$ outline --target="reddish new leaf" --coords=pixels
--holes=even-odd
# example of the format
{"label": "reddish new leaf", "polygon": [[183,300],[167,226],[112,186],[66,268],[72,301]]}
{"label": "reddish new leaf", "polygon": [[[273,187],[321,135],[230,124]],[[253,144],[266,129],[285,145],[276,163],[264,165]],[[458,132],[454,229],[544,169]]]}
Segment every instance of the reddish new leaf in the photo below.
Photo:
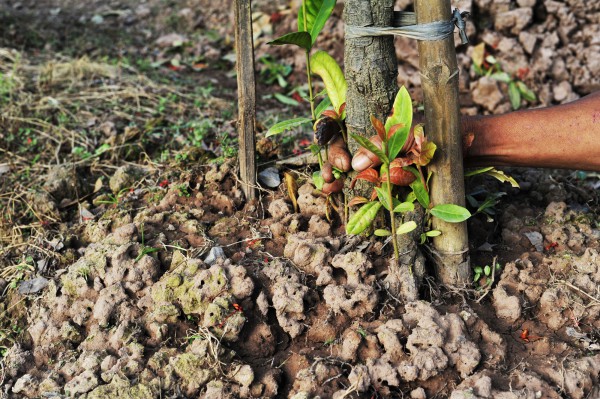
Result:
{"label": "reddish new leaf", "polygon": [[350,185],[350,189],[353,189],[356,183],[356,181],[361,180],[365,180],[370,182],[376,185],[379,181],[379,175],[377,171],[375,169],[369,168],[357,174],[352,181]]}
{"label": "reddish new leaf", "polygon": [[341,119],[339,117],[339,115],[336,111],[332,110],[324,110],[322,113],[322,115],[329,117],[335,120]]}
{"label": "reddish new leaf", "polygon": [[390,127],[388,134],[388,139],[395,135],[396,133],[399,129],[404,127],[404,124],[400,123],[399,123]]}
{"label": "reddish new leaf", "polygon": [[358,196],[351,199],[348,204],[348,207],[354,206],[362,204],[369,202],[370,201],[366,198],[361,196]]}
{"label": "reddish new leaf", "polygon": [[418,155],[414,160],[414,163],[421,166],[426,166],[430,162],[433,157],[437,147],[433,142],[426,141],[423,146],[420,153]]}
{"label": "reddish new leaf", "polygon": [[[407,186],[411,184],[417,177],[412,173],[403,169],[403,166],[406,166],[412,163],[412,160],[408,158],[398,158],[390,163],[390,182],[395,185],[400,186]],[[382,173],[381,180],[383,182],[387,181],[387,174]]]}
{"label": "reddish new leaf", "polygon": [[375,117],[374,115],[370,115],[370,117],[371,123],[375,130],[376,130],[377,134],[382,141],[386,141],[386,133],[385,128],[382,122]]}
{"label": "reddish new leaf", "polygon": [[379,180],[379,175],[378,171],[372,168],[369,168],[357,174],[356,179],[368,181],[372,183],[377,184]]}

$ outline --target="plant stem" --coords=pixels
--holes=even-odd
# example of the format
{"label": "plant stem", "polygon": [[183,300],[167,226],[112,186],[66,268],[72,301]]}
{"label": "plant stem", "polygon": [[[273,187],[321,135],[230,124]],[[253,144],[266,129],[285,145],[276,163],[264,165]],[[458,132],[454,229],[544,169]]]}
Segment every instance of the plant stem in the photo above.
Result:
{"label": "plant stem", "polygon": [[[313,122],[316,118],[314,100],[312,87],[312,83],[310,61],[310,51],[306,49],[305,55],[306,53],[306,62],[307,78],[309,94],[309,100],[311,108],[311,115]],[[304,16],[306,20],[306,13],[304,13]],[[303,2],[303,6],[304,8],[304,4]],[[305,25],[306,27],[306,23],[305,21]]]}
{"label": "plant stem", "polygon": [[342,137],[344,140],[344,142],[347,146],[348,144],[348,134],[344,125],[342,122],[342,120],[338,120],[337,123],[340,128],[340,132],[342,133]]}
{"label": "plant stem", "polygon": [[[315,111],[313,94],[312,85],[311,71],[310,62],[310,50],[305,50],[306,58],[306,64],[307,78],[309,94],[309,100],[311,108],[311,115],[313,122],[316,118]],[[307,17],[306,2],[302,1],[303,18],[304,26],[305,31],[308,32],[307,27]]]}
{"label": "plant stem", "polygon": [[399,252],[396,234],[396,226],[394,212],[392,193],[391,177],[390,176],[389,164],[387,166],[388,171],[387,176],[387,186],[388,202],[390,206],[390,211],[391,226],[392,240],[394,251],[394,256],[397,263],[399,260]]}
{"label": "plant stem", "polygon": [[346,194],[346,192],[342,191],[342,193],[344,200],[344,226],[346,226],[348,222],[348,198]]}
{"label": "plant stem", "polygon": [[323,161],[321,152],[320,150],[317,154],[317,156],[319,164],[321,171],[323,168]]}

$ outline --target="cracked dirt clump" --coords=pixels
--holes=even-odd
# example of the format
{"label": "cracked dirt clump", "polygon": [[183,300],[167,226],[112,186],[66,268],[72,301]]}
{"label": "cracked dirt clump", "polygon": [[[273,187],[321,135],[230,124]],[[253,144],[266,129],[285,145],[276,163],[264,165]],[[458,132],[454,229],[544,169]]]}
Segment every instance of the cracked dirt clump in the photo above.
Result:
{"label": "cracked dirt clump", "polygon": [[[137,398],[157,397],[162,389],[174,389],[178,386],[189,395],[195,395],[210,381],[231,373],[231,390],[239,397],[248,397],[253,378],[252,369],[247,365],[231,362],[232,354],[223,348],[222,343],[237,339],[246,320],[243,309],[233,306],[253,294],[254,282],[247,276],[245,268],[221,259],[209,267],[200,260],[187,258],[178,251],[174,252],[169,270],[161,275],[161,266],[157,258],[142,253],[142,245],[137,242],[139,227],[131,223],[121,226],[103,240],[89,245],[80,259],[67,268],[57,284],[52,280],[41,300],[31,311],[29,331],[32,341],[32,353],[13,349],[7,369],[9,375],[25,372],[14,384],[12,391],[31,398],[47,392],[62,391],[88,398],[114,397]],[[198,321],[197,328],[203,333],[194,336],[192,344],[182,349],[169,350],[164,346],[157,353],[168,353],[159,367],[145,356],[145,348],[163,345],[181,322],[180,317]],[[221,361],[229,359],[229,364],[213,367]],[[28,356],[33,357],[33,362],[18,361]],[[138,378],[138,383],[130,383],[130,378]],[[216,335],[220,346],[215,350]]]}
{"label": "cracked dirt clump", "polygon": [[301,270],[309,274],[317,276],[317,285],[328,285],[332,280],[332,269],[329,264],[333,254],[339,249],[340,243],[339,239],[323,238],[315,238],[310,232],[301,232],[294,234],[290,234],[287,239],[287,244],[284,249],[284,256],[288,258]]}
{"label": "cracked dirt clump", "polygon": [[379,296],[374,286],[375,277],[367,273],[373,267],[365,254],[361,252],[347,252],[349,253],[336,255],[331,262],[331,266],[336,269],[344,270],[345,278],[337,278],[338,282],[333,283],[325,287],[323,294],[325,300],[328,307],[336,313],[344,313],[351,317],[360,317],[373,311],[377,305],[379,300]]}
{"label": "cracked dirt clump", "polygon": [[277,319],[281,328],[293,338],[299,335],[305,328],[303,321],[306,319],[304,299],[309,290],[307,286],[301,283],[299,274],[293,269],[278,260],[274,260],[264,268],[264,272],[272,283],[270,295],[276,312]]}
{"label": "cracked dirt clump", "polygon": [[466,331],[465,324],[458,314],[452,313],[442,316],[428,303],[422,301],[418,301],[406,305],[406,313],[403,317],[403,322],[413,328],[408,338],[406,346],[410,353],[410,360],[402,361],[399,369],[400,375],[407,380],[419,379],[423,380],[435,375],[445,367],[445,363],[455,367],[463,379],[471,374],[480,362],[481,354],[475,343],[471,341]]}

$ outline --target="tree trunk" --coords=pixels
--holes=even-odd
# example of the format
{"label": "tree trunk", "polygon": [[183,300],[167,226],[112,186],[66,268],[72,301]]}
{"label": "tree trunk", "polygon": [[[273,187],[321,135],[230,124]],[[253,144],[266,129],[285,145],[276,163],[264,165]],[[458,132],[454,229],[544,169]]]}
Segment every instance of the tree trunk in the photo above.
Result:
{"label": "tree trunk", "polygon": [[[370,114],[374,115],[380,119],[385,120],[392,107],[395,96],[398,90],[397,83],[397,63],[394,46],[394,39],[390,36],[381,37],[347,38],[345,44],[344,65],[346,79],[348,83],[346,113],[347,111],[346,124],[349,132],[366,137],[376,134],[370,123]],[[391,26],[393,15],[394,0],[345,0],[344,17],[347,26]],[[351,153],[356,152],[358,145],[353,140],[349,140],[349,148]]]}
{"label": "tree trunk", "polygon": [[[425,115],[426,119],[425,128],[428,136],[438,147],[433,161],[427,169],[433,173],[430,182],[431,191],[430,196],[432,205],[447,204],[449,203],[464,206],[465,200],[462,142],[460,131],[460,110],[458,100],[458,70],[454,40],[451,36],[441,41],[421,41],[418,46],[419,52],[421,79],[424,97]],[[469,283],[470,272],[466,223],[448,223],[433,217],[433,228],[442,231],[442,235],[434,238],[434,256],[436,271],[440,280],[445,284],[453,286],[463,286]],[[415,8],[418,24],[451,19],[450,0],[415,0]]]}
{"label": "tree trunk", "polygon": [[[376,134],[370,123],[370,114],[384,121],[390,112],[398,89],[397,82],[397,63],[393,36],[382,37],[347,38],[345,44],[344,66],[346,79],[348,83],[346,113],[346,124],[348,132],[365,137],[370,137]],[[415,276],[409,273],[408,265],[416,268],[415,272],[423,273],[423,259],[413,239],[402,240],[401,249],[402,255],[399,260],[390,261],[388,275],[385,280],[386,288],[391,295],[408,302],[418,299],[418,294]],[[344,19],[347,26],[392,26],[394,0],[346,0],[344,10]],[[346,190],[347,194],[370,197],[372,184],[359,181],[351,194]],[[350,151],[353,155],[360,146],[350,138],[348,145]]]}

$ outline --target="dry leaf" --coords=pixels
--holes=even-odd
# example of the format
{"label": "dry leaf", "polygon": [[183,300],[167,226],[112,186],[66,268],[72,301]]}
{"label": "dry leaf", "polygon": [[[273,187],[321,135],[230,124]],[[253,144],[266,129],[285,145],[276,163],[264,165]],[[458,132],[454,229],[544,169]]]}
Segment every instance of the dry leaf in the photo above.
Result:
{"label": "dry leaf", "polygon": [[294,212],[297,213],[299,211],[297,202],[298,190],[296,179],[293,174],[288,172],[284,172],[284,178],[289,197],[292,202],[294,208]]}

